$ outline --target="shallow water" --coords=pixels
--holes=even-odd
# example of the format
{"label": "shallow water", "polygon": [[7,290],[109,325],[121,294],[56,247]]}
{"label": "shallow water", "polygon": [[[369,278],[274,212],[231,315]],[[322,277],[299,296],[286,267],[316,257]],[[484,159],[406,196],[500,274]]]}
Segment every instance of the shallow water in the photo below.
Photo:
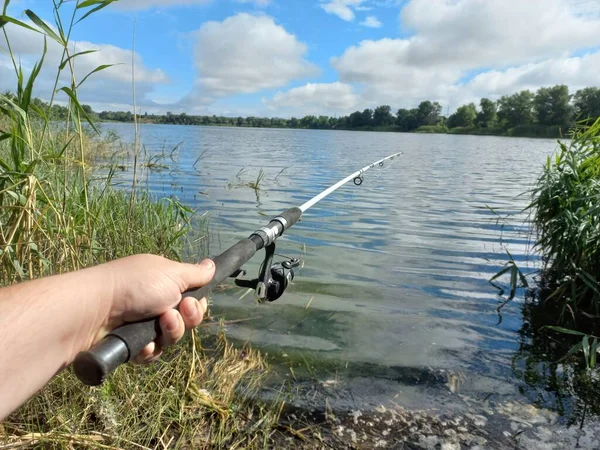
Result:
{"label": "shallow water", "polygon": [[[234,289],[214,295],[214,312],[229,319],[255,318],[228,326],[229,335],[265,350],[285,375],[289,366],[319,380],[342,376],[349,394],[339,401],[349,404],[377,404],[387,399],[414,407],[438,405],[447,392],[459,390],[477,398],[519,398],[521,381],[516,379],[510,365],[519,345],[519,331],[522,325],[521,303],[518,299],[504,307],[501,324],[496,309],[500,299],[488,280],[508,259],[503,245],[507,245],[516,262],[527,268],[536,264],[526,256],[528,245],[524,214],[518,214],[528,199],[521,195],[535,180],[547,156],[557,147],[553,140],[466,136],[303,130],[284,130],[142,125],[141,138],[149,155],[165,152],[168,169],[150,171],[144,181],[156,195],[173,196],[201,211],[210,212],[210,253],[214,256],[267,222],[269,217],[302,203],[350,173],[379,158],[403,150],[404,155],[381,168],[369,170],[361,187],[349,184],[307,212],[300,223],[279,240],[278,253],[302,258],[304,265],[283,298],[269,305],[257,305],[250,294],[240,300],[244,290]],[[133,134],[131,125],[105,124],[129,141]],[[266,175],[257,192],[247,186],[262,169]],[[490,207],[502,215],[517,214],[500,224]],[[261,261],[259,256],[247,268],[253,277]],[[169,158],[170,150],[182,143]]]}

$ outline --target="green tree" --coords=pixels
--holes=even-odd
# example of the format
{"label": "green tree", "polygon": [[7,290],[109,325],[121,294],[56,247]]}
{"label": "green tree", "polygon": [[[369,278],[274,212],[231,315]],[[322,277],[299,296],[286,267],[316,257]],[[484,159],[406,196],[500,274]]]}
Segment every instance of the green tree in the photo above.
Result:
{"label": "green tree", "polygon": [[416,109],[406,110],[408,109],[398,109],[397,115],[396,124],[400,127],[402,131],[410,131],[414,130],[419,127],[418,110]]}
{"label": "green tree", "polygon": [[464,127],[470,127],[474,126],[477,115],[477,111],[474,102],[466,105],[460,106],[455,113],[450,116],[447,121],[447,125],[449,128]]}
{"label": "green tree", "polygon": [[436,125],[439,121],[440,116],[442,108],[438,102],[424,101],[419,104],[418,109],[418,126],[425,125]]}
{"label": "green tree", "polygon": [[373,121],[375,126],[381,126],[390,125],[394,123],[394,118],[391,113],[391,107],[388,105],[383,105],[376,108],[373,114]]}
{"label": "green tree", "polygon": [[498,102],[498,117],[503,123],[506,128],[511,128],[520,125],[525,125],[532,124],[534,120],[533,109],[533,104],[534,94],[528,90],[524,90],[510,96],[502,96]]}
{"label": "green tree", "polygon": [[348,125],[350,128],[354,128],[359,127],[363,125],[363,116],[361,112],[360,111],[356,111],[349,116],[348,121]]}
{"label": "green tree", "polygon": [[540,88],[537,92],[534,99],[534,107],[537,117],[538,123],[545,125],[555,125],[570,126],[573,113],[573,108],[570,104],[571,97],[569,93],[568,85],[558,85],[550,88],[544,87]]}
{"label": "green tree", "polygon": [[373,111],[370,109],[365,109],[362,113],[362,118],[363,126],[368,126],[372,124],[373,120]]}
{"label": "green tree", "polygon": [[480,111],[477,116],[477,125],[483,128],[487,128],[495,126],[497,121],[497,107],[496,103],[491,100],[486,98],[482,98],[480,102]]}
{"label": "green tree", "polygon": [[593,87],[589,87],[577,91],[574,97],[575,112],[576,114],[577,120],[586,120],[595,121],[600,115],[600,88]]}

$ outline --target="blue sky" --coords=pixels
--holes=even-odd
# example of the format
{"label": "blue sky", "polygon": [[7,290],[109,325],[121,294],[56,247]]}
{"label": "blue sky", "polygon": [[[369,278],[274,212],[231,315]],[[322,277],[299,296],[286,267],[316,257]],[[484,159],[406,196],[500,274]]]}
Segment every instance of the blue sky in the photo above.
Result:
{"label": "blue sky", "polygon": [[[132,109],[131,66],[134,28],[136,41],[134,66],[137,80],[137,103],[142,110],[235,115],[267,115],[340,114],[388,103],[394,108],[413,107],[425,99],[440,101],[447,110],[467,102],[552,84],[568,84],[572,90],[596,84],[600,66],[600,4],[599,0],[397,0],[119,0],[74,27],[72,37],[78,50],[99,49],[99,54],[83,56],[75,67],[79,78],[99,64],[107,62],[119,64],[94,76],[81,90],[81,97],[96,109]],[[39,35],[8,27],[13,46],[25,70],[38,58],[42,45]],[[45,0],[12,0],[9,13],[24,21],[23,10],[30,8],[51,25],[53,21],[52,2]],[[48,98],[52,93],[54,70],[61,58],[60,48],[49,47],[47,67],[40,81],[38,95]],[[2,89],[10,89],[15,77],[9,70],[6,52],[0,54],[0,82]],[[69,1],[60,9],[66,21],[76,1]]]}

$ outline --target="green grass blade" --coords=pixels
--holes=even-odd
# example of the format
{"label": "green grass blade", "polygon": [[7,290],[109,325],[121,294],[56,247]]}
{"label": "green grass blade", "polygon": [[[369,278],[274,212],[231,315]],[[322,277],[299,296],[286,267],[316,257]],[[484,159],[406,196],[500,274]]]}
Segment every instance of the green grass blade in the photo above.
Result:
{"label": "green grass blade", "polygon": [[508,266],[499,272],[494,275],[489,281],[491,282],[497,279],[508,272],[512,270],[512,266]]}
{"label": "green grass blade", "polygon": [[117,0],[107,0],[101,1],[93,0],[91,1],[87,1],[82,3],[77,7],[78,9],[82,8],[84,4],[89,4],[85,6],[92,6],[93,4],[97,4],[99,5],[87,12],[78,20],[74,23],[76,24],[80,22],[85,19],[92,14],[104,8],[112,3]]}
{"label": "green grass blade", "polygon": [[557,326],[545,326],[540,329],[547,329],[558,332],[560,333],[573,335],[578,336],[587,336],[586,334],[578,331],[565,328]]}
{"label": "green grass blade", "polygon": [[78,100],[76,95],[69,87],[64,87],[58,90],[65,92],[70,98],[73,103],[76,107],[79,112],[85,119],[90,125],[97,134],[100,134],[99,131],[89,116],[86,112],[82,107]]}
{"label": "green grass blade", "polygon": [[95,73],[96,73],[111,67],[115,65],[116,64],[109,64],[105,65],[101,65],[97,67],[85,76],[81,82],[76,86],[79,87],[89,78],[89,77]]}
{"label": "green grass blade", "polygon": [[30,26],[25,23],[8,16],[4,14],[4,15],[0,16],[0,28],[4,27],[7,23],[11,23],[15,25],[17,25],[23,28],[42,34],[41,32],[33,27]]}
{"label": "green grass blade", "polygon": [[77,9],[83,9],[92,6],[101,4],[106,2],[106,0],[85,0],[77,5],[76,8]]}
{"label": "green grass blade", "polygon": [[589,360],[590,354],[589,355],[590,351],[589,337],[585,334],[582,339],[582,347],[584,355],[585,362],[588,368],[590,368],[590,358]]}
{"label": "green grass blade", "polygon": [[71,60],[79,56],[97,52],[99,50],[89,50],[85,51],[79,52],[69,57],[62,62],[59,67],[59,70],[63,70],[70,60]]}
{"label": "green grass blade", "polygon": [[24,90],[24,95],[23,99],[21,103],[21,107],[26,111],[28,110],[31,100],[33,91],[34,84],[40,72],[44,62],[45,57],[47,53],[47,40],[44,35],[44,46],[42,56],[39,62],[35,64],[30,75]]}
{"label": "green grass blade", "polygon": [[25,13],[39,28],[43,30],[45,34],[51,38],[64,47],[66,44],[63,39],[60,38],[50,27],[31,10],[27,9]]}
{"label": "green grass blade", "polygon": [[577,353],[582,349],[582,342],[580,342],[576,344],[561,358],[560,358],[559,362],[560,362]]}

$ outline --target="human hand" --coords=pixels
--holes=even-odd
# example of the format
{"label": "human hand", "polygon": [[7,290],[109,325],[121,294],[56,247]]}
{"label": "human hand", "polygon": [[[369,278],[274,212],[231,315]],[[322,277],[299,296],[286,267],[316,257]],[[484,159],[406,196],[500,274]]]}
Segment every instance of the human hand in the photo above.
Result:
{"label": "human hand", "polygon": [[204,298],[199,301],[192,297],[181,298],[186,290],[199,288],[209,283],[214,275],[215,268],[213,260],[205,260],[196,265],[175,262],[155,255],[134,255],[92,268],[102,272],[102,276],[112,285],[112,300],[106,317],[93,341],[97,342],[111,331],[127,322],[133,322],[159,316],[162,334],[158,340],[145,347],[134,360],[139,363],[151,362],[160,356],[164,347],[177,343],[182,337],[185,331],[194,328],[200,324],[207,309],[207,302]]}

